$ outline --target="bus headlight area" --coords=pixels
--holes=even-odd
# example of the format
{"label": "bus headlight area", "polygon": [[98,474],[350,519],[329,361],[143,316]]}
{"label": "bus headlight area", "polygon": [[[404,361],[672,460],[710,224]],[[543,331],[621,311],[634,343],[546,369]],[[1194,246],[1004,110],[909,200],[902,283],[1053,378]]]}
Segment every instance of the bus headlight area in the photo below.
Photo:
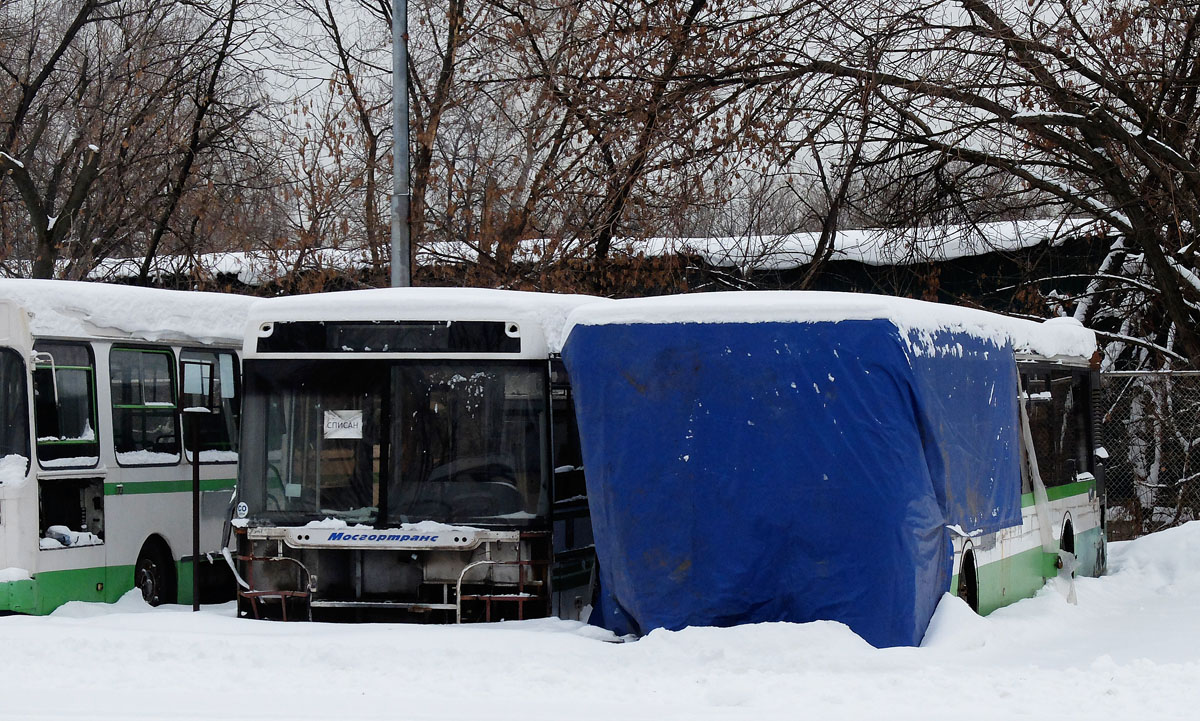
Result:
{"label": "bus headlight area", "polygon": [[285,620],[312,619],[314,612],[329,619],[383,618],[444,622],[483,621],[540,617],[549,615],[548,534],[544,532],[501,531],[451,526],[425,522],[415,528],[361,529],[254,527],[237,529],[238,561],[248,588],[239,590],[239,616]]}

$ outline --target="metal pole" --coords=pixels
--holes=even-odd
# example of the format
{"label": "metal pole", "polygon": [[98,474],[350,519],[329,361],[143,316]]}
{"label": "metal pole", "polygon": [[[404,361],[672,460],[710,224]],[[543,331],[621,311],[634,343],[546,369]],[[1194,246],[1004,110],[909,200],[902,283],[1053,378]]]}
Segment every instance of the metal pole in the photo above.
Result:
{"label": "metal pole", "polygon": [[192,453],[192,579],[192,609],[195,613],[200,610],[199,595],[200,532],[200,466],[199,425],[195,420],[196,412],[185,413],[183,415],[185,423],[190,419],[190,442]]}
{"label": "metal pole", "polygon": [[393,48],[393,190],[391,201],[391,287],[407,287],[411,285],[409,213],[411,193],[409,182],[409,143],[407,61],[407,0],[393,0],[392,18]]}

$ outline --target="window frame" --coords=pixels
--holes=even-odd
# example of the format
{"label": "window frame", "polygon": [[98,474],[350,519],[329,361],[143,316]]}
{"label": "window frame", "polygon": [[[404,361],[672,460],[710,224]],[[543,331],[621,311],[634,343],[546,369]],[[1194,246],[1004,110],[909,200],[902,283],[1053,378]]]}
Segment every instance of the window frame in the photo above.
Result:
{"label": "window frame", "polygon": [[[170,346],[133,344],[113,344],[109,350],[108,377],[110,396],[110,414],[113,432],[113,457],[118,466],[124,468],[159,468],[180,466],[184,461],[182,436],[182,420],[180,416],[176,354]],[[169,411],[175,425],[177,448],[177,458],[173,461],[157,463],[136,463],[122,462],[120,455],[131,451],[118,451],[117,446],[117,411],[133,411],[131,410]],[[167,356],[167,371],[170,377],[171,393],[171,406],[148,406],[144,404],[117,404],[112,393],[113,375],[113,358],[115,354],[129,352],[158,354]],[[139,384],[143,383],[144,379],[139,379]],[[143,448],[133,452],[148,450]]]}
{"label": "window frame", "polygon": [[[188,459],[189,450],[188,445],[189,434],[185,428],[186,418],[181,401],[185,394],[179,385],[183,376],[183,367],[186,362],[195,362],[195,359],[185,359],[185,354],[206,354],[217,357],[223,354],[229,355],[233,361],[233,384],[236,404],[234,436],[229,439],[231,446],[236,448],[240,442],[243,390],[241,366],[241,359],[235,350],[227,348],[211,348],[186,346],[180,348],[177,361],[176,377],[177,381],[176,405],[180,420],[181,461],[185,463],[192,463]],[[205,461],[196,454],[197,460],[201,466],[238,464],[240,459]]]}
{"label": "window frame", "polygon": [[[88,366],[69,365],[49,364],[34,362],[30,375],[34,391],[31,398],[34,424],[32,431],[33,449],[39,468],[50,471],[92,469],[99,467],[101,459],[102,437],[99,413],[96,354],[92,344],[87,341],[38,338],[34,343],[32,350],[36,353],[46,353],[54,357],[49,351],[39,350],[39,346],[51,345],[81,348],[85,350],[89,362]],[[90,420],[95,437],[93,441],[74,440],[38,441],[38,422],[35,371],[49,369],[55,372],[59,369],[87,371],[90,384]],[[43,459],[39,449],[44,446],[64,446],[67,445],[83,445],[94,446],[96,452],[92,456],[96,460],[90,464],[63,464],[45,465],[59,459]]]}
{"label": "window frame", "polygon": [[[311,358],[295,359],[243,359],[243,436],[250,445],[243,446],[239,477],[239,496],[250,504],[252,518],[283,525],[319,520],[322,514],[298,509],[272,509],[267,495],[272,476],[269,466],[271,427],[269,394],[263,384],[267,369],[293,373],[296,365],[336,363],[348,369],[370,365],[377,367],[388,375],[405,368],[427,368],[461,364],[482,363],[489,367],[525,369],[536,374],[539,398],[535,405],[543,423],[549,424],[551,409],[548,370],[545,364],[536,359],[428,358],[399,357],[378,359]],[[549,526],[552,501],[551,437],[548,431],[540,438],[537,481],[537,511],[527,518],[496,520],[440,520],[445,523],[493,528],[541,529]],[[388,428],[380,437],[388,458],[374,483],[392,484],[395,469],[404,461],[396,457],[399,426],[389,420]],[[375,515],[369,522],[376,525],[398,523],[397,506],[393,505],[393,488],[380,492]],[[391,409],[395,400],[395,379],[391,379],[383,397],[390,400],[383,405]],[[285,483],[292,474],[278,473],[276,479]],[[379,510],[381,506],[387,510],[382,515]]]}

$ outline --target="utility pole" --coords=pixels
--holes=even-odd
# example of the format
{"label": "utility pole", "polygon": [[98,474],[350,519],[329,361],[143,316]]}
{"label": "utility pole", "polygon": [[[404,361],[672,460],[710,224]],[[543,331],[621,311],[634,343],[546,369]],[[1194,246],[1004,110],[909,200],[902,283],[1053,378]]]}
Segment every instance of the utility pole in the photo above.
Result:
{"label": "utility pole", "polygon": [[409,221],[411,190],[409,183],[409,143],[407,61],[407,0],[392,0],[393,64],[393,190],[391,200],[391,287],[407,287],[411,285],[411,245]]}

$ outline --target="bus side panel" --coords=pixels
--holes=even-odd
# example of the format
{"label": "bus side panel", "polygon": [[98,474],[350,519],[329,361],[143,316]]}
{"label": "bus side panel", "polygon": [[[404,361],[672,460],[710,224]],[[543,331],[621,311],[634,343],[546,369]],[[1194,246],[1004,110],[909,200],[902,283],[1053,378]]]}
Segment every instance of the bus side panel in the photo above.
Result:
{"label": "bus side panel", "polygon": [[[191,480],[177,478],[181,471],[191,471],[187,466],[178,468],[145,470],[169,471],[176,479],[130,482],[124,483],[118,492],[117,484],[106,484],[106,501],[110,527],[124,529],[110,544],[109,560],[111,564],[109,583],[125,592],[133,588],[135,566],[146,540],[153,536],[161,537],[169,548],[175,568],[177,602],[187,604],[192,602],[191,555]],[[232,466],[207,466],[202,469],[201,492],[201,554],[216,554],[220,550],[224,524],[232,492],[233,479],[221,477],[232,472]],[[200,571],[204,574],[211,570],[205,561]],[[108,600],[119,599],[120,593]]]}
{"label": "bus side panel", "polygon": [[36,586],[34,580],[21,580],[17,581],[0,582],[0,611],[10,611],[20,613],[35,613],[37,608],[36,595]]}
{"label": "bus side panel", "polygon": [[[1022,499],[1022,525],[974,539],[971,547],[977,566],[979,612],[984,615],[1018,600],[1032,596],[1049,580],[1057,575],[1057,554],[1046,554],[1041,547],[1040,522],[1032,494],[1025,494]],[[1048,488],[1051,535],[1057,547],[1063,544],[1062,533],[1067,519],[1071,522],[1075,552],[1077,557],[1076,575],[1097,576],[1104,570],[1104,540],[1094,479]],[[956,551],[956,574],[952,588],[957,586],[963,549],[959,547]]]}

